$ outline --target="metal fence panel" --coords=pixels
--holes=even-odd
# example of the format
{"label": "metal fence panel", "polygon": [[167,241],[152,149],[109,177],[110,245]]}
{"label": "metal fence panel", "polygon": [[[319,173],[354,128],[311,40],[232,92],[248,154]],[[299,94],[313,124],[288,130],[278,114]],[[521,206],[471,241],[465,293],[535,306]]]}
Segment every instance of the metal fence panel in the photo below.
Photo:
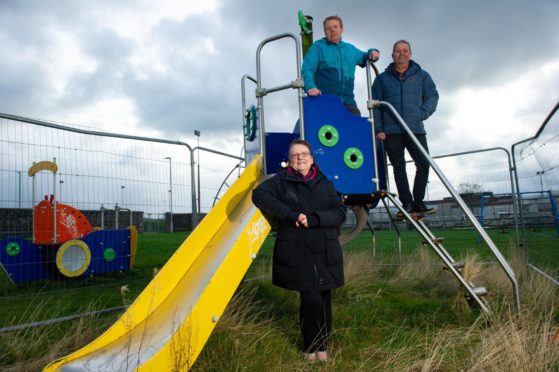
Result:
{"label": "metal fence panel", "polygon": [[[133,224],[139,233],[166,231],[170,228],[169,213],[172,208],[174,230],[190,230],[192,209],[191,150],[183,145],[140,140],[107,135],[99,136],[25,121],[3,117],[0,121],[0,241],[5,272],[0,283],[0,295],[16,295],[45,289],[45,280],[59,282],[51,290],[60,291],[100,282],[99,278],[114,277],[116,272],[129,270],[132,263],[132,234],[128,228]],[[28,173],[32,165],[46,160],[56,164],[57,171],[41,170],[32,177]],[[76,265],[89,266],[80,274],[71,268]],[[40,203],[43,208],[39,214],[32,209]],[[61,225],[53,223],[55,210]],[[81,239],[85,243],[65,243]],[[125,237],[120,237],[118,230],[124,230]],[[21,283],[25,283],[25,290],[21,290]]]}
{"label": "metal fence panel", "polygon": [[534,137],[520,142],[512,146],[521,208],[519,212],[522,222],[523,243],[526,247],[528,263],[557,282],[559,278],[559,214],[557,206],[559,199],[559,123],[558,104],[552,111]]}
{"label": "metal fence panel", "polygon": [[[500,220],[505,210],[514,216],[514,209],[510,158],[507,150],[502,148],[492,148],[459,153],[434,156],[436,162],[448,179],[483,225],[493,227],[500,224]],[[437,208],[437,213],[425,217],[426,224],[432,228],[458,228],[471,227],[471,223],[467,220],[458,205],[451,197],[449,192],[435,174],[431,173],[428,182],[425,201],[427,205]],[[388,228],[390,224],[388,212],[379,206],[372,213],[374,225],[380,228]],[[409,161],[407,165],[407,171],[410,187],[414,183],[415,168],[413,162]],[[389,163],[389,187],[391,192],[397,194],[391,165]],[[494,198],[488,199],[491,195],[508,194],[497,203]],[[390,208],[390,213],[395,214],[397,209]]]}

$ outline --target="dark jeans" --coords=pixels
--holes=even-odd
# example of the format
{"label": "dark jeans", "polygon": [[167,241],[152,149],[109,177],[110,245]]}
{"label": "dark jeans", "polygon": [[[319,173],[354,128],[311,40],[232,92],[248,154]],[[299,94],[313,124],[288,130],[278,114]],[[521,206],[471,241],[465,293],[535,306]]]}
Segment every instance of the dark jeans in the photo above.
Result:
{"label": "dark jeans", "polygon": [[349,105],[345,105],[346,109],[351,113],[356,116],[359,116],[360,118],[361,114],[359,108],[355,105],[347,104]]}
{"label": "dark jeans", "polygon": [[[412,140],[406,134],[387,134],[384,143],[385,150],[393,167],[394,176],[400,200],[404,206],[412,205],[416,205],[423,202],[425,195],[430,165]],[[410,191],[406,169],[405,152],[406,148],[415,164],[416,168],[413,190],[413,197]],[[425,134],[415,134],[416,138],[421,144],[428,154],[429,152]]]}
{"label": "dark jeans", "polygon": [[303,352],[308,353],[312,353],[318,351],[327,351],[328,338],[332,328],[332,317],[331,290],[319,292],[315,291],[300,291],[300,323],[303,340]]}

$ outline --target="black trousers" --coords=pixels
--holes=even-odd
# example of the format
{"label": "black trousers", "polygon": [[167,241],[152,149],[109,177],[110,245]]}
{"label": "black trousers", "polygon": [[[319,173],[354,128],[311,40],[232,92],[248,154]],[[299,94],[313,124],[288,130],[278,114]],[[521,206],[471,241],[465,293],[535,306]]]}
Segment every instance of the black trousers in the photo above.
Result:
{"label": "black trousers", "polygon": [[300,291],[300,325],[303,338],[303,352],[310,353],[327,350],[328,339],[332,329],[332,317],[331,290],[321,292],[315,291]]}
{"label": "black trousers", "polygon": [[[418,204],[423,202],[425,195],[429,172],[429,163],[409,136],[405,134],[387,134],[384,143],[385,150],[392,165],[398,193],[400,200],[404,206]],[[406,169],[405,154],[406,148],[415,164],[416,170],[413,188],[413,196],[410,190]],[[426,137],[424,134],[415,134],[416,138],[421,144],[428,154],[429,152]]]}

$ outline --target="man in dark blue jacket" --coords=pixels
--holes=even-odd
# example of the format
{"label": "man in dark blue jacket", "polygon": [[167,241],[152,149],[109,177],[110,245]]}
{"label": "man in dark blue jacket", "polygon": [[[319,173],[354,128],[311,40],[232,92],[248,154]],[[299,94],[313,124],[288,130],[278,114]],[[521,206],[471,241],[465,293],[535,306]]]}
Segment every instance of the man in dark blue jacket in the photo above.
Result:
{"label": "man in dark blue jacket", "polygon": [[[430,75],[411,59],[411,47],[409,41],[399,40],[394,44],[392,56],[394,61],[376,79],[372,88],[372,95],[374,99],[386,101],[393,105],[425,150],[428,152],[426,133],[423,122],[431,116],[436,109],[439,96],[435,85]],[[436,211],[432,208],[427,207],[423,202],[427,185],[429,169],[429,164],[417,147],[400,126],[396,119],[388,109],[380,108],[374,110],[375,130],[377,139],[384,141],[384,147],[392,165],[399,197],[404,207],[408,213],[430,214]],[[416,169],[413,190],[413,195],[410,191],[406,170],[405,155],[406,148],[415,163]]]}

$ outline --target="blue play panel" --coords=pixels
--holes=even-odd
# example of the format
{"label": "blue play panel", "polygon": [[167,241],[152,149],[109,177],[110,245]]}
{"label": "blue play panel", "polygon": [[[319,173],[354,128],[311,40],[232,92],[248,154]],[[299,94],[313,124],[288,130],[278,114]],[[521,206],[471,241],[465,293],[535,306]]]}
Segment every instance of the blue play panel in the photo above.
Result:
{"label": "blue play panel", "polygon": [[[380,195],[375,192],[386,189],[386,174],[382,142],[375,139],[376,149],[376,156],[374,153],[372,128],[367,118],[355,116],[348,112],[338,96],[324,94],[316,97],[304,97],[305,131],[305,138],[310,144],[313,150],[315,161],[324,174],[333,182],[337,192],[344,195],[347,205],[375,205]],[[265,156],[266,174],[276,173],[282,162],[288,162],[288,145],[292,140],[300,137],[300,129],[298,121],[292,133],[278,133],[266,132],[264,138],[266,148]],[[254,122],[253,135],[245,138],[247,161],[261,151],[258,141],[259,130],[259,122],[257,116]],[[375,160],[378,164],[375,170]]]}
{"label": "blue play panel", "polygon": [[334,184],[337,191],[345,195],[360,194],[370,194],[386,188],[386,181],[383,163],[383,155],[380,141],[375,140],[377,144],[378,173],[379,187],[375,182],[376,177],[372,144],[373,139],[371,125],[366,118],[355,116],[349,113],[337,96],[324,94],[316,97],[306,97],[304,101],[305,123],[305,138],[312,146],[316,163]]}
{"label": "blue play panel", "polygon": [[[0,241],[0,267],[13,283],[18,283],[36,280],[54,278],[61,276],[55,264],[55,259],[59,246],[37,246],[32,241],[16,237],[8,237]],[[129,229],[107,229],[90,233],[81,239],[87,246],[90,256],[90,262],[85,271],[79,276],[84,277],[113,272],[126,271],[130,269],[130,254],[131,250],[130,243],[131,238]]]}
{"label": "blue play panel", "polygon": [[37,246],[31,241],[16,237],[10,237],[0,241],[0,264],[4,272],[13,283],[44,279],[51,277],[53,275],[47,262],[48,251],[49,247]]}

